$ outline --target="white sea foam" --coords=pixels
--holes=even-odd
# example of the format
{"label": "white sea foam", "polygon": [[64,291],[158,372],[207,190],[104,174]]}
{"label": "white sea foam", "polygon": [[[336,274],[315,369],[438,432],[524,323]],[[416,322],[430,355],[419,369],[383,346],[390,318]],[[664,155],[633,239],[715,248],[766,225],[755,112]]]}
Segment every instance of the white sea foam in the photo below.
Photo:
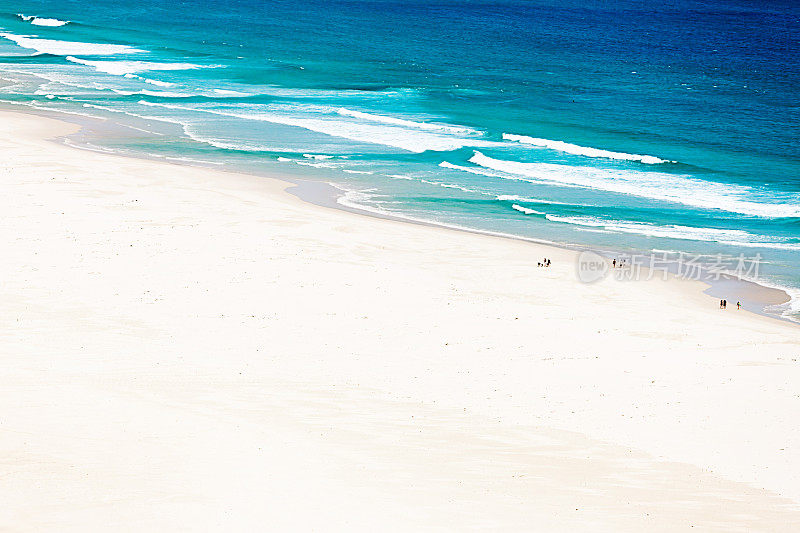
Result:
{"label": "white sea foam", "polygon": [[[79,89],[78,91],[70,94],[79,94],[83,96],[87,96],[87,89],[91,91],[107,91],[111,88],[97,83],[89,77],[83,76],[74,76],[62,69],[54,70],[50,69],[44,70],[37,66],[17,65],[13,68],[4,67],[6,72],[12,72],[50,82],[51,83],[41,84],[29,78],[25,79],[24,82],[29,83],[36,83],[41,90],[53,93],[57,93],[62,96],[70,93],[65,92],[66,87]],[[17,88],[14,92],[29,93],[30,89],[23,86]]]}
{"label": "white sea foam", "polygon": [[58,19],[50,18],[43,18],[35,17],[31,22],[32,25],[40,26],[53,27],[58,27],[63,26],[69,23],[69,21],[63,21]]}
{"label": "white sea foam", "polygon": [[652,156],[609,151],[607,150],[585,147],[560,141],[537,138],[527,136],[503,133],[502,138],[508,140],[572,154],[593,158],[605,158],[619,160],[636,161],[647,164],[675,163],[675,162]]}
{"label": "white sea foam", "polygon": [[771,313],[776,313],[785,318],[794,322],[800,322],[800,289],[793,287],[775,283],[767,279],[751,276],[740,276],[742,279],[756,283],[765,287],[777,289],[783,291],[789,296],[790,300],[786,303],[767,306],[764,310]]}
{"label": "white sea foam", "polygon": [[383,215],[396,216],[393,212],[380,208],[374,205],[370,205],[369,202],[373,204],[378,203],[374,199],[375,196],[361,191],[344,189],[332,183],[331,185],[345,193],[337,198],[337,203],[344,206]]}
{"label": "white sea foam", "polygon": [[34,50],[39,53],[66,56],[93,55],[103,56],[112,55],[140,53],[146,51],[125,45],[113,44],[90,43],[36,38],[28,36],[22,36],[5,32],[0,34],[0,37],[13,41],[19,46],[23,48]]}
{"label": "white sea foam", "polygon": [[195,141],[209,145],[219,149],[253,152],[259,152],[270,151],[262,145],[253,144],[244,142],[231,142],[226,140],[222,140],[207,136],[196,131],[195,127],[189,124],[182,124],[184,133],[190,138]]}
{"label": "white sea foam", "polygon": [[392,89],[381,91],[364,91],[352,89],[343,89],[339,90],[331,89],[324,89],[290,88],[274,86],[259,88],[259,93],[279,97],[296,98],[354,98],[361,103],[365,100],[371,100],[384,101],[387,99],[399,99],[406,100],[419,96],[419,92],[415,89]]}
{"label": "white sea foam", "polygon": [[176,84],[173,83],[156,80],[148,78],[138,77],[144,82],[153,85],[166,88],[172,87]]}
{"label": "white sea foam", "polygon": [[668,254],[673,254],[677,255],[681,253],[680,251],[674,250],[668,250],[656,248],[654,248],[651,250],[653,253]]}
{"label": "white sea foam", "polygon": [[54,27],[58,27],[63,26],[69,23],[69,21],[65,21],[53,18],[46,18],[40,17],[21,14],[17,14],[18,17],[24,21],[29,22],[33,25],[41,26]]}
{"label": "white sea foam", "polygon": [[191,163],[196,163],[206,165],[220,166],[224,166],[226,163],[214,161],[210,161],[185,157],[162,156],[166,159],[172,161]]}
{"label": "white sea foam", "polygon": [[421,183],[437,186],[449,189],[456,189],[471,193],[484,194],[483,192],[476,189],[474,189],[455,184],[433,181],[406,175],[388,175],[392,178],[418,182]]}
{"label": "white sea foam", "polygon": [[[347,189],[336,183],[330,183],[330,185],[345,193],[337,198],[337,203],[350,208],[405,220],[430,224],[434,224],[438,226],[480,234],[497,236],[542,244],[555,245],[555,242],[546,240],[520,236],[502,232],[484,230],[480,230],[466,226],[448,223],[443,222],[432,217],[428,218],[417,217],[393,211],[379,207],[374,204],[385,204],[385,202],[375,200],[375,195],[370,195],[365,192]],[[562,245],[565,243],[557,243]]]}
{"label": "white sea foam", "polygon": [[337,167],[334,165],[319,162],[315,162],[303,161],[298,160],[294,162],[298,165],[307,166],[316,168],[320,168],[333,169]]}
{"label": "white sea foam", "polygon": [[708,209],[715,209],[765,218],[800,217],[800,197],[770,198],[762,202],[755,202],[749,199],[758,192],[749,187],[705,181],[688,176],[648,171],[619,170],[540,163],[527,163],[495,159],[476,151],[470,161],[476,165],[505,173],[503,177],[537,182],[588,188],[636,196]]}
{"label": "white sea foam", "polygon": [[78,149],[87,150],[100,153],[111,154],[119,153],[114,150],[107,148],[94,145],[90,143],[75,143],[68,139],[63,139],[63,144],[70,147]]}
{"label": "white sea foam", "polygon": [[483,147],[494,146],[498,143],[483,140],[466,138],[383,124],[373,124],[350,120],[342,120],[304,116],[263,111],[264,108],[242,107],[224,109],[195,106],[179,106],[141,102],[145,105],[158,106],[186,111],[195,111],[248,120],[263,121],[297,127],[336,137],[348,139],[354,141],[392,147],[411,152],[420,153],[428,150],[439,151],[451,151],[466,146]]}
{"label": "white sea foam", "polygon": [[750,233],[742,230],[694,227],[678,225],[658,225],[629,221],[607,220],[589,216],[563,216],[547,214],[546,218],[551,221],[564,223],[594,228],[600,228],[621,233],[637,234],[653,237],[712,242],[737,246],[792,250],[800,250],[800,243],[780,242],[768,237]]}
{"label": "white sea foam", "polygon": [[[462,171],[478,175],[490,177],[495,177],[508,180],[519,181],[536,184],[549,184],[549,180],[539,179],[532,176],[527,176],[511,172],[504,170],[494,171],[479,167],[469,167],[452,164],[448,162],[442,162],[438,166],[445,168]],[[577,187],[579,186],[563,183],[560,186],[569,187]]]}
{"label": "white sea foam", "polygon": [[88,108],[96,109],[100,110],[113,112],[118,113],[123,113],[122,111],[108,107],[94,104],[87,103],[83,103],[81,107]]}
{"label": "white sea foam", "polygon": [[518,195],[500,195],[495,198],[501,201],[514,201],[536,203],[548,204],[553,205],[586,205],[584,204],[576,204],[544,199],[525,197]]}
{"label": "white sea foam", "polygon": [[531,209],[521,206],[517,204],[512,204],[513,205],[511,207],[515,210],[527,215],[537,214],[540,215],[546,215],[543,212]]}
{"label": "white sea foam", "polygon": [[104,90],[109,90],[119,95],[126,96],[141,95],[164,98],[188,98],[198,96],[199,93],[167,91],[159,91],[146,89],[134,90],[127,90],[112,88],[104,88]]}
{"label": "white sea foam", "polygon": [[247,97],[254,95],[251,93],[247,93],[238,91],[221,89],[213,89],[213,93],[219,96],[228,97]]}
{"label": "white sea foam", "polygon": [[311,159],[319,159],[317,160],[333,159],[334,157],[335,156],[320,154],[302,154],[304,158]]}
{"label": "white sea foam", "polygon": [[[144,120],[161,122],[180,126],[185,130],[186,126],[185,124],[172,118],[164,117],[158,117],[139,114],[128,111],[110,107],[87,103],[83,103],[81,107],[95,109],[108,112],[120,114]],[[160,133],[150,132],[157,135],[164,135]]]}
{"label": "white sea foam", "polygon": [[432,181],[431,180],[419,179],[420,182],[445,188],[461,190],[461,191],[473,193],[482,193],[475,189],[466,187],[456,184]]}
{"label": "white sea foam", "polygon": [[376,122],[411,128],[440,132],[459,135],[472,135],[482,133],[478,131],[470,128],[425,122],[418,122],[400,118],[357,111],[344,108],[337,108],[336,113],[340,115],[355,118],[372,122]]}
{"label": "white sea foam", "polygon": [[388,126],[346,121],[312,118],[300,118],[275,114],[262,113],[257,115],[237,114],[231,115],[240,118],[251,120],[260,120],[302,128],[336,137],[344,138],[354,141],[387,146],[411,152],[418,153],[430,150],[437,151],[451,151],[467,146],[490,146],[494,144],[479,140],[462,138],[412,130],[395,126]]}
{"label": "white sea foam", "polygon": [[509,179],[519,179],[522,181],[533,181],[526,179],[509,177],[507,174],[495,172],[478,167],[468,167],[454,164],[444,161],[439,164],[440,167],[449,169],[462,171],[478,175],[490,177],[499,177]]}
{"label": "white sea foam", "polygon": [[62,108],[42,105],[38,101],[34,100],[23,102],[11,100],[0,100],[4,103],[28,107],[39,110],[64,114],[69,115],[93,118],[97,118],[94,115],[67,110]]}
{"label": "white sea foam", "polygon": [[145,83],[167,88],[176,85],[173,83],[167,82],[145,78],[141,76],[131,73],[126,73],[122,75],[126,78],[139,80]]}
{"label": "white sea foam", "polygon": [[186,93],[181,93],[170,91],[154,91],[143,89],[132,94],[138,94],[156,97],[169,98],[188,98],[194,96],[194,94]]}
{"label": "white sea foam", "polygon": [[[131,77],[137,73],[148,71],[175,71],[205,68],[199,65],[188,63],[170,63],[135,61],[101,61],[81,59],[70,55],[64,58],[71,62],[92,67],[97,71],[109,74],[122,76]],[[149,82],[158,85],[164,82],[151,81]]]}
{"label": "white sea foam", "polygon": [[358,174],[371,175],[375,173],[368,171],[364,171],[347,169],[343,169],[343,172],[350,174]]}
{"label": "white sea foam", "polygon": [[193,93],[182,93],[171,91],[155,91],[147,89],[135,90],[127,90],[112,88],[106,88],[116,94],[124,96],[143,95],[155,97],[170,98],[187,98],[195,96],[197,95]]}

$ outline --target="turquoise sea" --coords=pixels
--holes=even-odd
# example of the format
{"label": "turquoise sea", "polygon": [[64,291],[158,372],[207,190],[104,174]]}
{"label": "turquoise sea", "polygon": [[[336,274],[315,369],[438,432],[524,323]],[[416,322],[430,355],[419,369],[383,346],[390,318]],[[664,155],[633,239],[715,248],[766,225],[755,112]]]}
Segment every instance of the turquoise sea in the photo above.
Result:
{"label": "turquoise sea", "polygon": [[122,127],[84,143],[90,148],[231,167],[258,173],[282,173],[331,183],[343,192],[339,203],[380,213],[603,250],[657,255],[660,260],[687,257],[733,270],[746,258],[749,276],[800,295],[800,4],[787,1],[640,1],[514,0],[500,1],[280,0],[94,1],[0,1],[0,102],[101,118]]}

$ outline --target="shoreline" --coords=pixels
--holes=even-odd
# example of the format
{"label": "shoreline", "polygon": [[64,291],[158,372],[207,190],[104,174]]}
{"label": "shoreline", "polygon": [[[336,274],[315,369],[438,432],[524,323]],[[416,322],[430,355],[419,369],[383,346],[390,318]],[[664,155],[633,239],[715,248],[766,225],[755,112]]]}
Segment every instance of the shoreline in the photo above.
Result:
{"label": "shoreline", "polygon": [[[354,205],[349,205],[341,201],[347,193],[334,184],[316,180],[294,180],[295,186],[288,188],[286,192],[314,205],[340,210],[359,215],[410,224],[415,224],[480,235],[531,243],[545,247],[574,252],[588,251],[596,253],[610,260],[611,257],[625,257],[630,258],[639,256],[605,250],[599,251],[589,246],[574,244],[564,244],[545,240],[440,223],[374,211]],[[724,274],[718,280],[695,279],[708,286],[702,293],[725,300],[731,292],[738,294],[743,309],[765,317],[793,324],[800,325],[799,321],[786,316],[780,311],[771,312],[766,309],[790,304],[793,300],[786,289],[757,282]],[[688,280],[674,273],[678,265],[672,264],[669,269],[670,280],[679,282]],[[646,274],[650,271],[645,267],[641,270]],[[731,301],[732,306],[736,304]]]}
{"label": "shoreline", "polygon": [[[239,173],[78,150],[51,141],[77,125],[29,114],[4,112],[0,123],[2,238],[11,245],[0,269],[5,375],[0,449],[8,459],[0,471],[7,481],[0,524],[23,529],[83,531],[97,526],[157,530],[182,528],[245,529],[264,523],[297,528],[467,529],[476,525],[496,530],[551,529],[626,531],[691,529],[790,529],[800,518],[800,395],[800,346],[796,326],[745,311],[717,311],[701,282],[668,283],[657,279],[628,284],[609,277],[589,285],[576,279],[576,251],[428,225],[402,223],[316,206],[285,192],[292,183]],[[543,254],[553,258],[551,269],[534,266]]]}
{"label": "shoreline", "polygon": [[[286,191],[309,204],[343,211],[373,218],[379,218],[409,224],[416,224],[481,235],[533,243],[542,246],[571,251],[591,251],[607,257],[636,257],[625,252],[609,250],[598,251],[590,246],[562,243],[510,234],[489,231],[380,212],[360,206],[347,204],[341,201],[347,195],[346,191],[325,180],[281,175],[274,173],[244,172],[240,170],[225,168],[223,162],[220,169],[215,163],[202,161],[181,161],[134,153],[121,153],[114,151],[97,150],[86,146],[68,144],[70,137],[79,136],[89,137],[99,134],[97,124],[93,127],[90,122],[107,123],[106,119],[35,108],[20,109],[12,104],[2,104],[1,109],[60,120],[78,125],[80,130],[65,136],[64,140],[54,139],[76,149],[184,166],[216,170],[236,174],[245,174],[257,177],[276,180],[295,185]],[[762,281],[747,280],[726,274],[719,279],[697,279],[708,287],[702,293],[726,300],[731,292],[740,295],[729,302],[735,307],[735,300],[741,301],[743,309],[762,316],[793,324],[800,325],[800,320],[786,316],[786,310],[780,308],[791,305],[794,299],[787,288],[767,285]],[[673,264],[668,267],[671,277],[678,281],[686,280],[675,275],[678,265]],[[130,129],[127,125],[111,122],[111,129]]]}

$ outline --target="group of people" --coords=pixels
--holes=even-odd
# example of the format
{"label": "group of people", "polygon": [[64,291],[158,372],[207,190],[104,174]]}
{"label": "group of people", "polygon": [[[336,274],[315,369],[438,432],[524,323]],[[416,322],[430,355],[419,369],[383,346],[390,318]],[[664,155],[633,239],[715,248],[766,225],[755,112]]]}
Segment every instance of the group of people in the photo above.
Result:
{"label": "group of people", "polygon": [[[726,299],[722,299],[721,301],[720,299],[720,309],[726,309],[727,307],[727,301]],[[737,310],[741,308],[741,303],[738,301],[737,300],[736,307],[737,305]]]}
{"label": "group of people", "polygon": [[612,267],[615,268],[620,267],[618,268],[623,268],[625,261],[624,259],[618,261],[616,258],[612,260]]}
{"label": "group of people", "polygon": [[538,263],[538,267],[547,267],[551,266],[551,262],[550,259],[544,258],[543,261]]}

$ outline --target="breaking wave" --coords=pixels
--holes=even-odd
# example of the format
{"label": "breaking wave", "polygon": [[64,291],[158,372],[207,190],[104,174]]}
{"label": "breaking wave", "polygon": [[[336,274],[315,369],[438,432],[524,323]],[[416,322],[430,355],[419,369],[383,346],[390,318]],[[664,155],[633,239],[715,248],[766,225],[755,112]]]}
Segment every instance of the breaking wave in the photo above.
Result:
{"label": "breaking wave", "polygon": [[22,36],[6,32],[2,32],[0,36],[1,37],[14,42],[20,47],[36,51],[37,53],[64,56],[92,55],[103,56],[125,54],[142,53],[146,51],[128,45],[112,44],[92,43],[46,39]]}
{"label": "breaking wave", "polygon": [[800,242],[779,241],[769,237],[753,234],[742,230],[696,227],[677,225],[657,225],[640,222],[609,220],[588,216],[563,216],[547,214],[546,218],[551,221],[593,228],[600,228],[616,232],[642,235],[653,237],[712,242],[737,246],[791,250],[800,250]]}
{"label": "breaking wave", "polygon": [[765,218],[800,217],[800,198],[789,197],[761,202],[755,202],[748,199],[758,193],[751,187],[711,182],[689,176],[655,172],[604,169],[543,163],[530,163],[502,160],[489,157],[476,150],[469,161],[481,167],[505,173],[512,179],[523,177],[529,180],[607,191],[708,209],[720,210]]}
{"label": "breaking wave", "polygon": [[63,26],[69,23],[69,21],[65,21],[54,18],[47,18],[27,15],[21,14],[17,14],[18,17],[24,21],[28,22],[33,25],[39,26],[52,27],[58,27]]}
{"label": "breaking wave", "polygon": [[675,162],[648,155],[631,154],[622,152],[616,152],[577,145],[560,141],[503,133],[503,139],[545,148],[571,154],[594,158],[602,158],[631,161],[636,161],[646,164],[676,163]]}

